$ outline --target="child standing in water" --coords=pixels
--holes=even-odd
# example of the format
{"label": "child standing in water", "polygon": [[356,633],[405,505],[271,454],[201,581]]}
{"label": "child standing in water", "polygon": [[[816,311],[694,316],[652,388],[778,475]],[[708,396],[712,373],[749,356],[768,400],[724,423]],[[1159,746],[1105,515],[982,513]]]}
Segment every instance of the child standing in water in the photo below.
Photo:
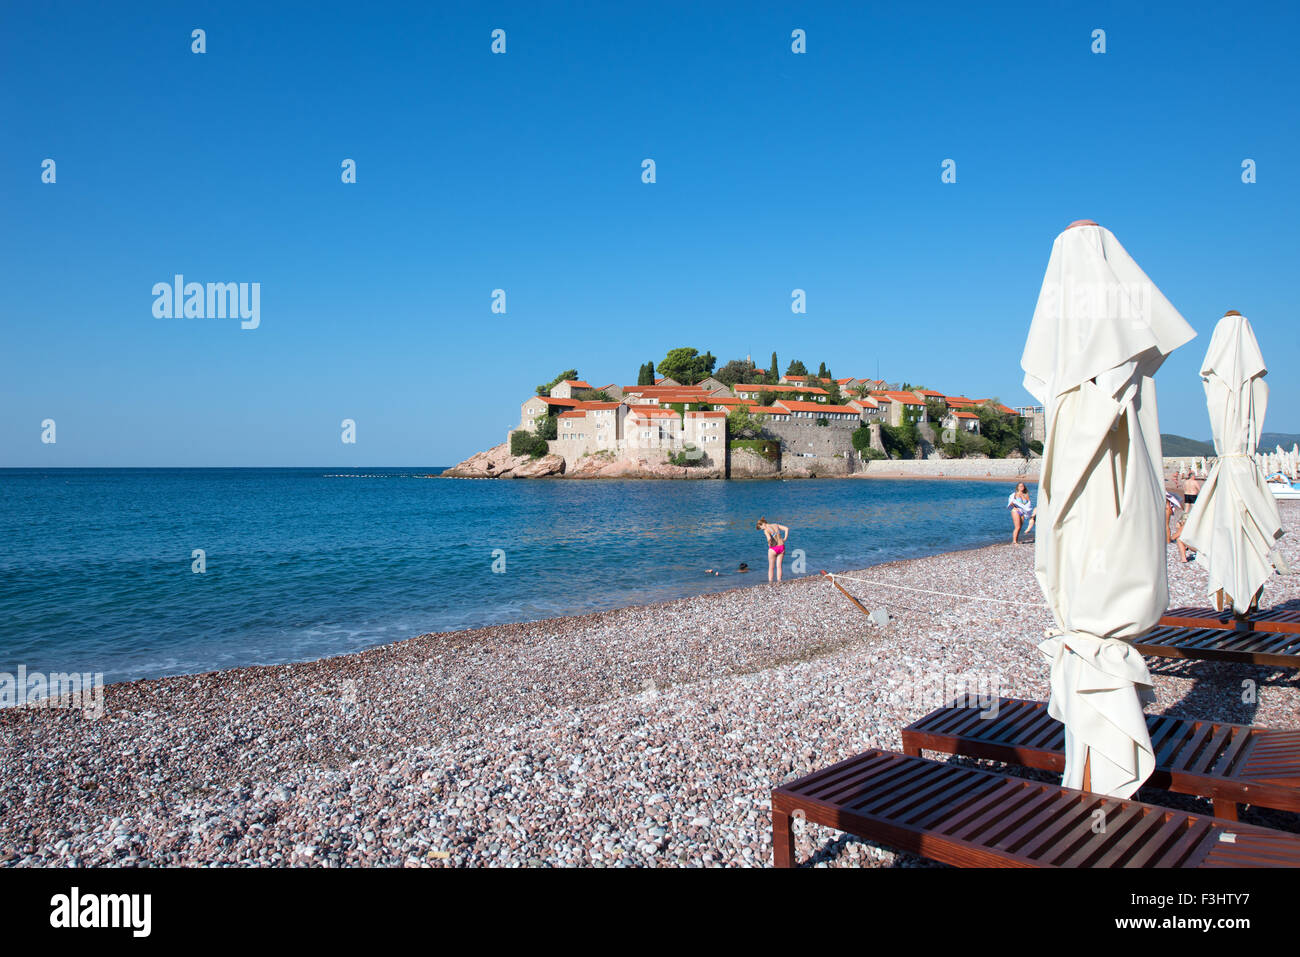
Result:
{"label": "child standing in water", "polygon": [[773,581],[773,573],[775,569],[775,581],[782,581],[782,562],[785,542],[789,533],[789,527],[769,522],[764,518],[760,518],[757,523],[756,528],[764,534],[768,545],[769,571],[769,582]]}

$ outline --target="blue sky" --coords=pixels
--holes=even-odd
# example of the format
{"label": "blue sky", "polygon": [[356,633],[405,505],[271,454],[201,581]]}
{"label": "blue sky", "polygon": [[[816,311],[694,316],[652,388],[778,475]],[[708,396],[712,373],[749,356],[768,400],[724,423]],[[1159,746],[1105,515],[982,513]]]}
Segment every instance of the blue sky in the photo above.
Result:
{"label": "blue sky", "polygon": [[[1272,372],[1268,431],[1300,431],[1300,338],[1295,331],[1297,94],[1295,5],[1252,4],[1248,12],[1186,4],[895,5],[879,10],[860,4],[50,4],[8,5],[0,15],[0,244],[6,289],[0,327],[0,465],[444,465],[501,440],[535,385],[572,366],[592,383],[634,382],[639,364],[685,344],[719,356],[827,362],[836,375],[882,375],[966,395],[1026,403],[1018,361],[1054,235],[1076,218],[1108,225],[1199,333],[1158,375],[1162,431],[1209,438],[1198,368],[1215,320],[1231,307],[1251,317]],[[179,273],[194,281],[261,282],[261,324],[153,317],[151,287]],[[791,289],[807,290],[808,314],[790,313]],[[507,54],[491,55],[492,29],[506,29]],[[808,53],[790,52],[792,29],[807,30]],[[39,442],[44,418],[57,421],[57,445]],[[357,444],[339,441],[343,418],[357,421]],[[507,314],[489,311],[494,288],[507,290]],[[207,53],[190,52],[192,29],[206,29]],[[357,184],[339,181],[344,158],[357,161]],[[1258,183],[1241,183],[1242,159],[1256,160]],[[640,182],[645,157],[657,161],[657,183]],[[940,164],[955,159],[957,183],[940,183]],[[1107,53],[1090,52],[1093,29],[1106,30]],[[57,161],[57,183],[41,183],[43,159]]]}

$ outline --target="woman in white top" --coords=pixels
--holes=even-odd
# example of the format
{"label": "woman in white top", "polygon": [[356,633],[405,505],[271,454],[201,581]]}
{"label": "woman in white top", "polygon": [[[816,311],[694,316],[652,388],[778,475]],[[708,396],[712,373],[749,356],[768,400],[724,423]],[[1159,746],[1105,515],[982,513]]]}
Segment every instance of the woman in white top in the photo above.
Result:
{"label": "woman in white top", "polygon": [[1035,521],[1034,508],[1025,483],[1021,482],[1016,487],[1015,491],[1009,496],[1007,507],[1011,512],[1013,521],[1013,527],[1012,544],[1019,544],[1019,536],[1022,530],[1027,534],[1032,530]]}

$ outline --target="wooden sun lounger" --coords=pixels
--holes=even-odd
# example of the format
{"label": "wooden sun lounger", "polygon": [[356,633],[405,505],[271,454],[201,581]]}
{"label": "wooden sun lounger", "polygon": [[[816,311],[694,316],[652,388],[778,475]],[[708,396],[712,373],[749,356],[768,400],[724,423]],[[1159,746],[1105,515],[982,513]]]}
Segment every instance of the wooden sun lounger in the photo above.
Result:
{"label": "wooden sun lounger", "polygon": [[1253,612],[1243,619],[1236,619],[1230,611],[1221,612],[1209,607],[1180,607],[1169,609],[1159,621],[1160,625],[1190,628],[1216,628],[1221,629],[1300,633],[1300,609],[1266,609]]}
{"label": "wooden sun lounger", "polygon": [[997,867],[1300,867],[1300,835],[1119,799],[877,749],[873,749],[772,791],[774,862],[780,868],[794,864],[794,842],[789,820],[794,812],[802,810],[808,821],[845,831],[877,843],[956,866]]}
{"label": "wooden sun lounger", "polygon": [[1300,633],[1253,630],[1229,630],[1222,628],[1192,628],[1158,625],[1132,644],[1143,655],[1175,658],[1198,659],[1294,668],[1300,668]]}
{"label": "wooden sun lounger", "polygon": [[[1212,798],[1215,817],[1236,821],[1239,805],[1246,803],[1300,813],[1300,731],[1278,730],[1149,714],[1147,721],[1158,765],[1147,784],[1165,790]],[[1049,715],[1046,702],[1001,698],[995,715],[970,706],[939,708],[902,730],[903,752],[920,757],[922,749],[1004,762],[1060,773],[1065,769],[1064,725]]]}

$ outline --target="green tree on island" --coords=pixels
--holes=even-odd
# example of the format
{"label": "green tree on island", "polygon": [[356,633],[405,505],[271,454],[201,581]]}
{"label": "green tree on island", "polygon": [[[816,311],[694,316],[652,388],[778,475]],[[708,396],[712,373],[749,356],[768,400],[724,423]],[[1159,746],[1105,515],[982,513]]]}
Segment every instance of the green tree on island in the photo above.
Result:
{"label": "green tree on island", "polygon": [[655,381],[655,370],[653,362],[647,362],[642,365],[639,370],[637,384],[638,386],[653,385]]}
{"label": "green tree on island", "polygon": [[1022,449],[1025,444],[1022,433],[1023,429],[1023,419],[1018,415],[1002,413],[996,407],[999,401],[995,398],[988,404],[981,406],[976,410],[980,420],[980,430],[983,438],[988,440],[990,447],[988,453],[993,458],[1004,458],[1013,452]]}
{"label": "green tree on island", "polygon": [[712,374],[716,379],[729,387],[739,384],[746,384],[756,381],[761,375],[751,361],[736,359],[728,362]]}
{"label": "green tree on island", "polygon": [[786,371],[786,377],[795,376],[808,376],[808,371],[805,365],[800,360],[792,360]]}
{"label": "green tree on island", "polygon": [[658,365],[658,373],[660,377],[671,378],[684,385],[694,385],[713,373],[717,360],[711,353],[699,354],[697,349],[686,347],[669,350],[666,356]]}
{"label": "green tree on island", "polygon": [[778,359],[777,353],[774,351],[772,354],[770,367],[768,371],[769,383],[774,384],[778,383],[780,379]]}
{"label": "green tree on island", "polygon": [[729,437],[740,439],[750,439],[762,437],[766,415],[762,413],[754,414],[745,406],[737,406],[727,414],[727,429]]}

